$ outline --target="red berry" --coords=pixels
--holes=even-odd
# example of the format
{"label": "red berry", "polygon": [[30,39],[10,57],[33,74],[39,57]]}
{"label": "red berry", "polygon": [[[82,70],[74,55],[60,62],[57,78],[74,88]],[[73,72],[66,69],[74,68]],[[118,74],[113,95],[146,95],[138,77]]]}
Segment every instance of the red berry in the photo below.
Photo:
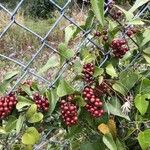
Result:
{"label": "red berry", "polygon": [[116,16],[121,16],[122,15],[122,11],[118,10],[116,14],[118,15]]}
{"label": "red berry", "polygon": [[95,98],[91,98],[90,101],[91,103],[95,102]]}
{"label": "red berry", "polygon": [[128,30],[126,34],[130,37],[134,34],[133,33],[131,30]]}
{"label": "red berry", "polygon": [[7,104],[5,101],[3,104],[4,107],[8,105]]}
{"label": "red berry", "polygon": [[39,111],[46,112],[49,110],[49,103],[47,98],[43,96],[42,96],[38,93],[34,93],[33,96],[33,101],[35,101],[35,105],[36,104]]}
{"label": "red berry", "polygon": [[47,111],[48,111],[49,108],[48,107],[44,107],[44,110]]}
{"label": "red berry", "polygon": [[8,107],[4,107],[4,111],[7,112],[9,110]]}
{"label": "red berry", "polygon": [[82,71],[84,76],[83,77],[85,83],[92,84],[93,80],[94,67],[93,64],[89,63],[85,64],[83,67],[83,71]]}
{"label": "red berry", "polygon": [[13,106],[13,102],[11,100],[8,104],[9,106]]}
{"label": "red berry", "polygon": [[120,58],[122,58],[128,50],[126,47],[127,47],[126,43],[127,44],[125,40],[123,39],[114,39],[111,44],[112,50],[113,48],[113,55],[114,53],[115,57]]}
{"label": "red berry", "polygon": [[101,36],[101,33],[97,31],[97,33],[96,31],[94,35],[98,37]]}
{"label": "red berry", "polygon": [[65,103],[60,103],[60,107],[61,111],[60,109],[61,115],[61,116],[64,122],[67,126],[71,126],[76,124],[77,122],[77,106],[73,103],[72,102],[73,98],[70,102],[70,97],[69,100],[67,96],[67,101],[63,102]]}
{"label": "red berry", "polygon": [[103,30],[103,35],[107,35],[108,31],[107,33],[107,30]]}
{"label": "red berry", "polygon": [[3,104],[0,100],[0,106],[4,105]]}
{"label": "red berry", "polygon": [[107,41],[108,40],[108,36],[106,34],[103,38],[104,41]]}
{"label": "red berry", "polygon": [[4,108],[3,110],[3,107],[0,107],[0,112],[3,112]]}

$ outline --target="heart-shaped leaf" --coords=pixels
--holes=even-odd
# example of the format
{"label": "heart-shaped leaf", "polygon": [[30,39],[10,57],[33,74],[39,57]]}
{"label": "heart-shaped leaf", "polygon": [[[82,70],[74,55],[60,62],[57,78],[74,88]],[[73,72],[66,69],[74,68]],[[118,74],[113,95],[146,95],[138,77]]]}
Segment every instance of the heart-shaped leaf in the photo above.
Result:
{"label": "heart-shaped leaf", "polygon": [[70,84],[65,81],[66,80],[61,80],[59,83],[57,90],[57,95],[60,97],[62,97],[66,95],[73,94],[74,93],[74,89],[69,85]]}
{"label": "heart-shaped leaf", "polygon": [[147,110],[149,105],[149,101],[146,101],[146,98],[149,98],[147,96],[149,95],[146,94],[144,95],[138,94],[135,98],[134,102],[136,107],[139,111],[141,114],[142,115],[144,115],[145,114]]}
{"label": "heart-shaped leaf", "polygon": [[150,145],[150,129],[148,129],[144,131],[139,133],[138,138],[139,143],[142,149],[143,150],[148,150],[148,149]]}
{"label": "heart-shaped leaf", "polygon": [[27,128],[27,129],[23,135],[22,138],[22,143],[28,145],[33,145],[37,143],[39,141],[40,135],[36,129],[37,128],[31,127]]}
{"label": "heart-shaped leaf", "polygon": [[37,113],[37,112],[33,114],[28,120],[29,123],[33,123],[40,122],[43,118],[43,114],[40,112]]}

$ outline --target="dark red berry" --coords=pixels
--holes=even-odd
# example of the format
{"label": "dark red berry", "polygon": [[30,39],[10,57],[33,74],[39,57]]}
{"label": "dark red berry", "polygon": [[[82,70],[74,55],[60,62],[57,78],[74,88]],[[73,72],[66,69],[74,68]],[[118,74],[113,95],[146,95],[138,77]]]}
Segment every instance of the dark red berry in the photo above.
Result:
{"label": "dark red berry", "polygon": [[35,103],[37,106],[38,110],[43,112],[47,112],[49,108],[49,103],[47,98],[43,96],[38,93],[35,93],[33,96],[33,101],[35,101]]}
{"label": "dark red berry", "polygon": [[128,50],[127,45],[125,44],[127,44],[125,40],[123,39],[113,39],[112,44],[111,42],[111,47],[113,50],[113,54],[116,56],[114,57],[121,58],[125,55]]}
{"label": "dark red berry", "polygon": [[128,30],[126,34],[127,34],[130,38],[133,34],[132,30]]}
{"label": "dark red berry", "polygon": [[104,37],[103,35],[103,40],[106,41],[108,40],[108,36],[106,34]]}
{"label": "dark red berry", "polygon": [[98,37],[101,36],[101,33],[97,31],[97,33],[96,31],[94,35]]}
{"label": "dark red berry", "polygon": [[[14,109],[17,102],[16,100],[15,93],[10,93],[10,94],[3,97],[0,97],[0,118],[3,119],[9,115],[13,110]],[[15,105],[14,103],[15,101]]]}
{"label": "dark red berry", "polygon": [[77,124],[78,117],[77,116],[77,107],[73,102],[74,99],[73,96],[70,95],[66,97],[66,100],[61,100],[60,104],[60,108],[61,116],[65,124],[70,127],[71,126]]}
{"label": "dark red berry", "polygon": [[118,15],[116,16],[121,16],[122,15],[122,11],[118,10],[116,14]]}
{"label": "dark red berry", "polygon": [[[90,87],[85,87],[83,91],[83,93],[86,93],[83,95],[85,100],[86,100],[87,103],[85,107],[87,110],[91,115],[91,116],[96,117],[100,117],[101,116],[100,113],[102,109],[102,107],[101,109],[102,103],[99,98],[96,97],[92,88]],[[90,94],[90,98],[89,96],[89,92],[92,91],[92,93]]]}
{"label": "dark red berry", "polygon": [[82,72],[84,76],[83,75],[84,82],[88,84],[92,84],[93,82],[94,66],[92,63],[88,63],[83,66],[83,71]]}

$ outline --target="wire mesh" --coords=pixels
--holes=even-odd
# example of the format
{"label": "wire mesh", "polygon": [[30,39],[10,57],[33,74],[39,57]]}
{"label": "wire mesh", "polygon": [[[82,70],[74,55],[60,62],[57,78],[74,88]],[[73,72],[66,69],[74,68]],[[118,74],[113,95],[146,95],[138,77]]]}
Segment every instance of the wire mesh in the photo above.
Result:
{"label": "wire mesh", "polygon": [[[92,29],[87,31],[84,30],[78,23],[78,22],[73,21],[73,19],[68,16],[67,17],[66,11],[69,6],[72,0],[68,0],[63,7],[59,6],[55,1],[51,0],[50,1],[58,10],[60,14],[59,15],[59,16],[54,23],[47,33],[46,33],[44,37],[35,32],[28,27],[20,23],[16,18],[16,16],[19,11],[25,0],[20,0],[16,7],[13,11],[11,11],[5,7],[0,3],[0,9],[6,12],[9,16],[9,22],[7,25],[0,34],[0,40],[5,35],[14,24],[22,29],[27,32],[28,32],[40,40],[40,45],[35,54],[33,54],[32,58],[25,64],[8,56],[6,56],[2,54],[0,54],[0,59],[5,59],[14,63],[20,66],[22,69],[20,77],[18,77],[15,83],[11,88],[8,93],[16,89],[16,88],[25,77],[29,74],[30,74],[47,84],[49,88],[53,87],[58,80],[67,69],[70,64],[73,60],[72,58],[66,61],[58,70],[54,79],[50,80],[38,74],[31,66],[33,63],[41,53],[43,53],[45,47],[49,49],[53,52],[52,55],[55,54],[61,55],[59,51],[52,46],[51,43],[48,42],[47,38],[58,25],[61,21],[62,19],[66,19],[66,21],[68,21],[76,27],[83,33],[81,42],[76,46],[75,55],[76,56],[80,51],[82,46],[87,44],[89,43],[91,44],[99,50],[103,56],[103,58],[101,62],[100,63],[100,67],[106,62],[109,57],[109,55],[111,52],[111,50],[107,52],[104,51],[103,47],[97,44],[92,36],[89,37],[90,34]],[[140,17],[148,8],[149,10],[149,5],[146,5],[139,10],[135,16],[135,18]],[[105,15],[106,13],[111,17],[112,17],[110,13],[109,12],[107,7],[111,0],[109,0],[108,3],[105,3],[106,8],[105,11]],[[127,37],[130,38],[135,45],[138,46],[138,44],[131,37]],[[116,22],[120,25],[121,25],[123,30],[125,30],[124,26],[118,21]],[[134,62],[137,58],[139,57],[135,57]],[[126,32],[123,33],[126,34]]]}

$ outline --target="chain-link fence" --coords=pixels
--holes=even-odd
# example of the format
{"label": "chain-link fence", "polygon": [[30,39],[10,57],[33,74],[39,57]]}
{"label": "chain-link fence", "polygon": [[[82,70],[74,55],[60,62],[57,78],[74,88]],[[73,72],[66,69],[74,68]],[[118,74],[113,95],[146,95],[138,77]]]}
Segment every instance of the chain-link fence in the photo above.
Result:
{"label": "chain-link fence", "polygon": [[[20,28],[18,30],[22,30],[28,33],[29,33],[39,40],[39,45],[36,51],[35,50],[31,52],[32,54],[29,60],[26,61],[26,63],[23,61],[18,60],[14,58],[10,55],[8,56],[0,51],[0,60],[3,60],[11,62],[16,65],[20,66],[20,75],[18,76],[17,77],[15,82],[8,92],[8,93],[14,90],[19,86],[22,81],[23,80],[29,76],[33,76],[36,79],[42,82],[50,88],[54,87],[60,77],[62,77],[64,73],[68,70],[69,66],[73,64],[75,59],[75,58],[80,52],[83,46],[89,45],[99,50],[102,56],[101,62],[99,63],[99,67],[103,66],[105,62],[109,59],[109,55],[111,54],[111,49],[106,52],[102,46],[97,44],[96,40],[92,33],[93,29],[86,30],[80,26],[81,25],[77,22],[71,17],[70,16],[67,11],[70,6],[70,3],[75,3],[70,0],[69,0],[65,3],[63,7],[59,6],[56,1],[50,0],[50,1],[58,11],[59,12],[59,16],[53,24],[45,35],[46,36],[42,36],[31,29],[27,26],[25,25],[16,17],[20,10],[22,6],[26,0],[20,0],[20,1],[16,7],[13,11],[11,11],[5,7],[4,6],[4,5],[0,3],[0,11],[4,11],[9,17],[9,21],[0,33],[0,41],[7,33],[9,36],[9,31],[14,25]],[[57,27],[59,31],[63,29],[59,29],[59,25],[63,19],[67,22],[80,30],[81,32],[80,36],[81,36],[79,41],[78,41],[74,47],[74,51],[75,51],[74,57],[70,59],[65,61],[61,66],[57,67],[56,67],[51,70],[52,74],[50,78],[44,77],[40,74],[39,74],[37,68],[36,70],[34,66],[35,60],[40,69],[40,66],[37,61],[43,61],[42,65],[48,61],[44,59],[40,60],[40,55],[45,54],[45,49],[47,49],[47,53],[48,57],[45,57],[48,59],[53,57],[54,56],[59,59],[60,55],[62,55],[62,53],[53,46],[53,43],[48,40],[48,38]],[[46,135],[42,136],[41,140],[39,144],[34,146],[34,150],[40,149],[44,148],[42,147],[48,143],[55,143],[55,144],[60,146],[60,149],[64,149],[68,144],[69,142],[70,144],[69,139],[64,141],[57,141],[50,139],[46,140],[46,139],[49,135],[51,132],[50,130]],[[118,25],[122,27],[120,29],[121,31],[119,36],[126,39],[130,38],[130,41],[137,47],[139,47],[138,43],[131,37],[126,34],[127,28],[131,27],[129,26],[125,26],[120,22],[117,20],[115,20]],[[141,17],[143,17],[145,12],[150,11],[150,7],[149,4],[147,4],[139,9],[136,13],[134,17],[136,18]],[[138,52],[126,68],[120,68],[123,70],[121,71],[126,70],[137,62],[141,54]],[[109,2],[105,4],[105,15],[109,15],[108,16],[113,19],[113,17],[109,11],[107,6],[111,3],[111,0],[109,0]],[[15,136],[13,141],[14,141],[18,138],[19,134],[16,138]],[[3,21],[2,18],[0,18],[0,21]],[[71,77],[72,75],[72,71],[70,76]],[[15,50],[12,50],[12,54],[13,52]],[[9,144],[11,145],[13,142]]]}
{"label": "chain-link fence", "polygon": [[[55,73],[54,78],[48,79],[40,75],[36,72],[34,68],[31,67],[35,60],[36,62],[38,57],[38,56],[42,54],[45,48],[49,49],[50,56],[48,57],[52,57],[54,55],[61,55],[59,51],[51,45],[51,44],[48,40],[48,36],[52,34],[53,31],[63,19],[64,19],[69,22],[76,27],[82,32],[82,39],[75,47],[75,55],[74,57],[80,52],[82,46],[86,45],[90,43],[91,44],[99,50],[103,56],[103,58],[101,62],[100,61],[100,66],[102,66],[109,57],[110,52],[111,54],[111,49],[107,52],[104,51],[103,47],[97,44],[94,38],[91,33],[92,29],[91,29],[87,31],[82,28],[78,23],[79,22],[75,22],[73,18],[72,18],[68,15],[66,10],[69,8],[69,4],[71,3],[71,0],[68,0],[63,7],[60,7],[57,3],[52,0],[49,1],[57,8],[59,12],[59,16],[47,33],[43,37],[32,30],[26,26],[20,23],[18,19],[16,19],[16,16],[25,1],[26,0],[20,0],[20,1],[16,7],[13,11],[11,11],[5,7],[0,3],[0,10],[2,10],[9,15],[9,22],[0,34],[0,39],[2,39],[12,27],[14,24],[22,29],[27,32],[28,32],[37,38],[40,42],[39,47],[36,51],[32,56],[30,60],[25,64],[22,62],[0,53],[0,59],[3,60],[5,59],[14,63],[20,66],[21,68],[21,74],[17,79],[15,83],[11,88],[9,91],[10,92],[14,90],[24,78],[30,74],[37,78],[48,85],[49,88],[53,87],[57,81],[67,69],[70,64],[74,61],[74,58],[72,58],[66,61],[61,67],[54,71]],[[122,28],[121,30],[125,33],[121,36],[125,38],[130,38],[133,43],[138,47],[138,45],[134,39],[126,35],[126,30],[129,26],[125,28],[120,22],[116,20],[116,21]],[[145,7],[141,7],[135,16],[135,18],[143,15],[145,11],[146,11],[150,9],[148,3]],[[111,0],[107,3],[105,3],[106,8],[105,10],[105,14],[109,15],[111,17],[113,16],[109,13],[107,5],[111,2]],[[137,54],[130,64],[131,65],[138,59],[139,55],[140,54]]]}

